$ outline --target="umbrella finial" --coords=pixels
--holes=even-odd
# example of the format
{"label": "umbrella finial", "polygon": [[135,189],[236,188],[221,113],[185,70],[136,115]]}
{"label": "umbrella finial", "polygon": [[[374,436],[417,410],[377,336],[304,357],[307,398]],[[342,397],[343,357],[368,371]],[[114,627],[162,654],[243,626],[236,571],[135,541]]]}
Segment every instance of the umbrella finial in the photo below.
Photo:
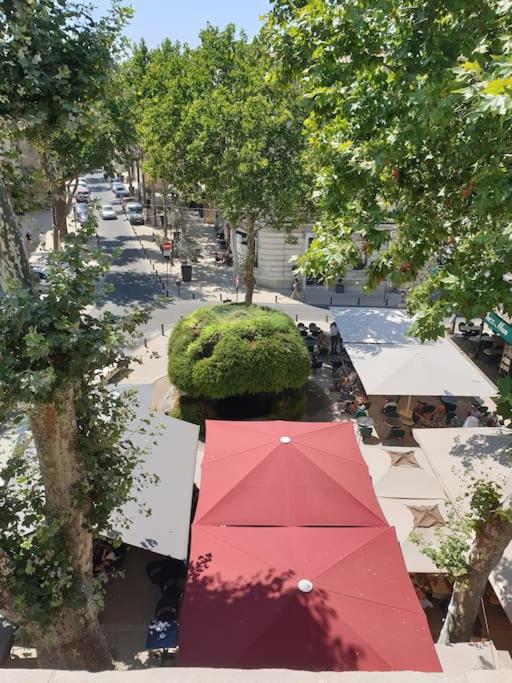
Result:
{"label": "umbrella finial", "polygon": [[299,580],[297,585],[300,591],[306,593],[310,593],[313,589],[313,584],[310,580],[306,579],[303,579]]}
{"label": "umbrella finial", "polygon": [[287,444],[291,443],[292,440],[291,437],[287,436],[281,436],[280,438],[280,442],[283,444]]}

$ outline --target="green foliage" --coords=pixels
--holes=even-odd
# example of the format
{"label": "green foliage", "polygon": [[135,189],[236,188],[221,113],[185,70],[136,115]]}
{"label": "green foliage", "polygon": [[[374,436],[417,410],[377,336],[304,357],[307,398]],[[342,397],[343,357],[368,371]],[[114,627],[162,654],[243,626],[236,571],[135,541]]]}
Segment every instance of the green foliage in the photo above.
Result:
{"label": "green foliage", "polygon": [[292,321],[284,314],[264,307],[229,304],[198,309],[186,317],[176,326],[169,341],[169,377],[172,383],[191,396],[218,399],[245,394],[278,393],[286,389],[301,387],[307,379],[310,369],[309,354]]}
{"label": "green foliage", "polygon": [[448,517],[446,528],[436,529],[436,543],[422,545],[420,536],[413,531],[410,536],[411,540],[419,544],[424,554],[432,560],[438,569],[453,579],[463,582],[469,570],[468,557],[472,539],[471,534],[472,528],[467,519],[462,519],[452,512]]}
{"label": "green foliage", "polygon": [[502,499],[502,489],[500,485],[491,481],[480,479],[474,482],[470,502],[475,525],[483,523],[498,514]]}
{"label": "green foliage", "polygon": [[510,510],[505,510],[502,506],[502,488],[500,484],[489,479],[473,476],[468,483],[468,490],[465,495],[469,503],[469,510],[462,515],[454,510],[450,511],[446,526],[436,529],[436,542],[423,545],[421,536],[413,531],[410,538],[419,545],[426,556],[432,560],[438,569],[446,573],[453,579],[457,579],[462,585],[470,569],[469,558],[470,551],[475,534],[479,533],[487,522],[500,518],[505,520],[510,518]]}
{"label": "green foliage", "polygon": [[[502,277],[512,269],[512,200],[510,140],[512,131],[512,15],[509,4],[486,0],[459,2],[430,0],[412,4],[406,0],[335,2],[328,0],[291,1],[276,0],[270,25],[285,77],[299,76],[311,105],[306,127],[308,138],[308,161],[317,178],[313,194],[319,210],[316,240],[301,264],[306,271],[333,279],[359,258],[353,237],[357,232],[367,241],[369,253],[381,251],[370,271],[370,287],[386,278],[396,285],[413,282],[407,301],[410,312],[417,314],[416,331],[423,339],[443,334],[442,319],[456,310],[469,318],[483,316],[500,303],[509,315],[512,311],[512,290]],[[389,247],[382,246],[383,234],[376,226],[392,220],[398,235]],[[424,273],[424,267],[433,259],[439,259],[435,271]]]}
{"label": "green foliage", "polygon": [[[31,291],[20,288],[11,291],[0,300],[0,395],[2,412],[29,411],[42,404],[54,401],[58,392],[68,387],[73,387],[78,434],[77,452],[86,469],[86,477],[76,489],[74,499],[79,508],[86,496],[89,502],[86,521],[91,532],[98,536],[106,531],[111,513],[128,500],[133,479],[133,471],[142,454],[125,435],[134,418],[133,398],[125,393],[117,395],[112,392],[103,374],[106,367],[125,369],[131,361],[129,354],[133,336],[139,323],[147,319],[147,311],[136,310],[124,318],[107,313],[94,317],[87,311],[95,300],[97,281],[109,268],[108,256],[90,247],[95,228],[91,222],[75,235],[69,237],[63,251],[51,253],[44,286],[35,282]],[[85,588],[71,565],[68,552],[70,540],[65,538],[58,520],[46,510],[44,498],[44,480],[34,448],[18,448],[0,472],[0,550],[6,554],[13,569],[9,584],[21,622],[33,626],[49,624],[61,606],[82,605]]]}
{"label": "green foliage", "polygon": [[90,4],[78,0],[71,3],[60,0],[1,0],[0,5],[0,123],[15,121],[19,128],[44,131],[62,127],[75,114],[75,108],[95,99],[103,92],[118,44],[121,30],[132,10],[122,7],[118,0],[114,0],[106,17],[99,20],[95,19]]}

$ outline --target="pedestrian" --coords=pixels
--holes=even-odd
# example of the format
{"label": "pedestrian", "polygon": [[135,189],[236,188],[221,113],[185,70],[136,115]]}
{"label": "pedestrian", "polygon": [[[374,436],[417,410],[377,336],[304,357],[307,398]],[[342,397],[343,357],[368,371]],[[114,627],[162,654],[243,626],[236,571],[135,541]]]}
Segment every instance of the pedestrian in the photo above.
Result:
{"label": "pedestrian", "polygon": [[32,250],[33,246],[32,237],[30,232],[27,232],[25,236],[26,240],[27,251],[30,253]]}
{"label": "pedestrian", "polygon": [[337,353],[340,336],[339,330],[337,326],[336,322],[331,322],[329,334],[331,342],[331,353],[333,354]]}
{"label": "pedestrian", "polygon": [[294,278],[294,283],[293,281],[291,297],[294,300],[300,301],[301,300],[300,293],[300,289],[299,282],[297,278]]}

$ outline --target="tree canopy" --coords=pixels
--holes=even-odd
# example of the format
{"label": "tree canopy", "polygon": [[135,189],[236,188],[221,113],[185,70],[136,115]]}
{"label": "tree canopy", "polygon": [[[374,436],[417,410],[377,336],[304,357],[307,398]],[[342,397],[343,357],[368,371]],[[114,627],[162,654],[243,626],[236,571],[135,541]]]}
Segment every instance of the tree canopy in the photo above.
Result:
{"label": "tree canopy", "polygon": [[298,73],[312,108],[306,123],[309,161],[316,175],[314,196],[319,215],[317,238],[301,264],[307,271],[333,279],[359,258],[352,236],[361,233],[370,252],[381,247],[386,234],[377,229],[380,223],[393,221],[398,236],[370,268],[370,287],[385,278],[398,285],[411,281],[416,284],[407,298],[410,311],[418,314],[416,330],[424,339],[441,333],[443,318],[455,311],[468,317],[483,316],[499,304],[512,313],[512,294],[503,278],[512,268],[511,176],[512,64],[510,35],[512,20],[509,3],[481,0],[411,3],[404,0],[340,3],[323,0],[296,2],[276,0],[271,22],[278,50],[283,54],[284,74]]}

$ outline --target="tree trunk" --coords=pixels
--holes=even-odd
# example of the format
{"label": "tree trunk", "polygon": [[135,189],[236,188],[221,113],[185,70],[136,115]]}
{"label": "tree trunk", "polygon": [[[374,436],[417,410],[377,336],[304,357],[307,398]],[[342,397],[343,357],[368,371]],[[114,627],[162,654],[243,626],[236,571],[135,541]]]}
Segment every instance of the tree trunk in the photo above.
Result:
{"label": "tree trunk", "polygon": [[505,549],[512,540],[512,522],[508,519],[497,516],[482,524],[477,531],[470,552],[468,560],[470,569],[465,581],[455,581],[447,615],[439,637],[438,642],[443,644],[469,641],[477,618],[488,577],[502,556]]}
{"label": "tree trunk", "polygon": [[136,172],[137,186],[137,198],[140,203],[141,201],[145,204],[145,199],[143,194],[141,194],[141,181],[140,166],[138,158],[135,163]]}
{"label": "tree trunk", "polygon": [[146,187],[145,176],[144,172],[141,172],[141,188],[142,200],[141,200],[144,206],[146,206]]}
{"label": "tree trunk", "polygon": [[72,187],[71,191],[68,192],[66,198],[66,208],[68,215],[71,210],[74,197],[75,197],[79,182],[78,180],[78,176],[77,175],[74,179],[74,183]]}
{"label": "tree trunk", "polygon": [[42,634],[33,638],[37,651],[39,667],[43,669],[60,669],[73,670],[100,671],[113,668],[112,659],[104,636],[101,631],[96,614],[92,608],[78,611],[67,609],[63,609],[58,616],[58,620],[49,634]]}
{"label": "tree trunk", "polygon": [[63,608],[48,635],[44,634],[39,638],[38,647],[41,654],[41,666],[46,665],[56,668],[83,668],[89,670],[99,670],[112,667],[112,663],[106,642],[101,632],[93,597],[92,572],[92,535],[86,527],[86,518],[91,503],[84,489],[87,479],[86,468],[77,449],[77,427],[73,387],[67,387],[55,393],[53,403],[34,405],[30,418],[32,431],[37,450],[45,491],[46,506],[50,514],[59,521],[64,531],[72,564],[81,578],[82,588],[86,603],[83,608],[73,609]]}
{"label": "tree trunk", "polygon": [[154,186],[152,186],[151,191],[151,198],[152,220],[152,224],[155,228],[157,225],[157,213],[156,198],[156,194]]}
{"label": "tree trunk", "polygon": [[0,176],[0,285],[6,292],[14,285],[23,284],[30,287],[31,283],[31,277],[28,259],[16,218],[7,189]]}
{"label": "tree trunk", "polygon": [[254,216],[250,215],[248,218],[246,227],[247,243],[247,253],[244,266],[245,284],[245,303],[251,304],[252,302],[255,284],[254,270],[255,264],[255,224],[256,220]]}
{"label": "tree trunk", "polygon": [[130,196],[134,196],[133,175],[133,168],[132,164],[127,164],[126,169],[127,167],[128,182],[129,186],[129,190]]}
{"label": "tree trunk", "polygon": [[67,202],[65,181],[62,178],[59,183],[53,196],[53,201],[54,223],[58,230],[59,236],[61,240],[68,234],[67,221],[67,215],[68,207]]}
{"label": "tree trunk", "polygon": [[163,224],[164,230],[164,236],[166,240],[168,237],[168,208],[167,204],[168,198],[168,185],[167,181],[162,180],[163,192],[162,190],[163,198],[163,208],[164,226]]}

